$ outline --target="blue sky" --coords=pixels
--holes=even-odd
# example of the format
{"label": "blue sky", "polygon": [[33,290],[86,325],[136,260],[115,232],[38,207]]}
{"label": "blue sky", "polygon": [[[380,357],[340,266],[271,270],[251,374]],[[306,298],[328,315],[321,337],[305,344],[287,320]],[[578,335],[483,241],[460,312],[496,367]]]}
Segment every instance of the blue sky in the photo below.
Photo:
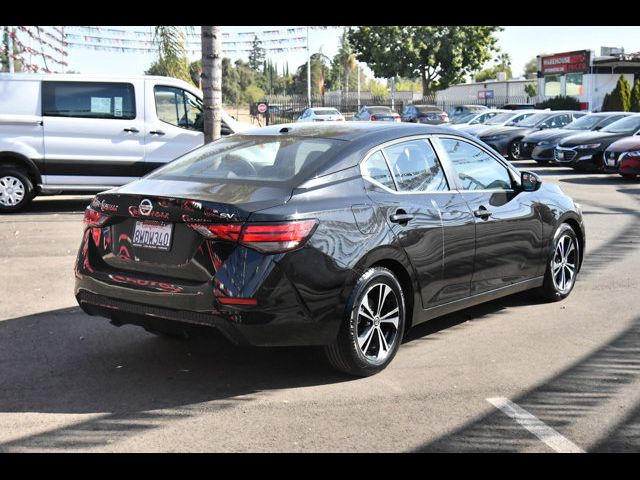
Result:
{"label": "blue sky", "polygon": [[[512,70],[515,76],[522,75],[524,66],[532,57],[542,53],[558,53],[571,50],[592,49],[599,55],[601,46],[616,47],[624,47],[626,52],[640,52],[640,27],[635,26],[508,26],[497,35],[501,49],[509,54],[512,60]],[[154,60],[154,54],[126,53],[117,53],[89,50],[81,48],[70,48],[68,58],[69,68],[88,74],[112,73],[117,74],[142,74]],[[329,29],[327,30],[311,30],[309,40],[311,53],[319,51],[331,57],[337,52],[342,29]],[[270,58],[280,65],[288,61],[290,72],[306,61],[306,51],[296,51],[287,53],[269,53]],[[238,32],[260,31],[289,28],[285,26],[225,26],[222,31],[229,33],[228,39],[239,39]],[[132,30],[149,29],[149,27],[105,27],[103,28],[131,29]],[[227,55],[237,59],[239,54]]]}

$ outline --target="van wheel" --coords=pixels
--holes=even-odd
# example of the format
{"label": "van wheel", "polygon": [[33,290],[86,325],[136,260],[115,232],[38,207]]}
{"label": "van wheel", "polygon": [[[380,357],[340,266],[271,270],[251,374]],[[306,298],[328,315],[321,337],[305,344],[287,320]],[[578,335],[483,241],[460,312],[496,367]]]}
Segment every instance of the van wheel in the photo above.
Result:
{"label": "van wheel", "polygon": [[28,205],[35,196],[35,192],[33,184],[26,174],[19,170],[13,167],[0,167],[0,213],[7,213],[19,211]]}
{"label": "van wheel", "polygon": [[335,342],[324,349],[327,360],[336,369],[355,376],[369,376],[379,372],[388,366],[396,354],[402,339],[405,322],[405,302],[401,287],[395,276],[390,270],[380,267],[372,267],[365,272],[357,282],[347,305],[345,317]]}

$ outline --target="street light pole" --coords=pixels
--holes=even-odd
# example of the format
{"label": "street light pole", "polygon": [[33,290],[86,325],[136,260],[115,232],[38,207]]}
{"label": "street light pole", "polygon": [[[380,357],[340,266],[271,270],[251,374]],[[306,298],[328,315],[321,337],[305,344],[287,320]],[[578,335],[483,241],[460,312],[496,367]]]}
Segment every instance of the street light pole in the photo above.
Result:
{"label": "street light pole", "polygon": [[311,107],[311,78],[310,59],[309,36],[309,26],[307,26],[307,83],[308,103],[308,107]]}
{"label": "street light pole", "polygon": [[14,61],[13,56],[14,52],[12,32],[12,26],[8,26],[7,28],[8,38],[8,45],[7,43],[8,48],[7,55],[8,61],[9,73],[14,73]]}

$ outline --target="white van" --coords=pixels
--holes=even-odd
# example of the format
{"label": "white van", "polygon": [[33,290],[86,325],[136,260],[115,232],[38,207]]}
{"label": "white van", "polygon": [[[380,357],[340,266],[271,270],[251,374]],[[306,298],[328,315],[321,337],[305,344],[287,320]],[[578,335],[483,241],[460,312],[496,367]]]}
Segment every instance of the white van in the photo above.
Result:
{"label": "white van", "polygon": [[[178,79],[155,76],[93,76],[73,74],[0,74],[0,212],[14,212],[26,206],[35,195],[74,191],[99,191],[127,183],[203,144],[202,94],[196,87]],[[251,128],[249,124],[239,123],[224,112],[222,118],[222,134],[226,135]]]}

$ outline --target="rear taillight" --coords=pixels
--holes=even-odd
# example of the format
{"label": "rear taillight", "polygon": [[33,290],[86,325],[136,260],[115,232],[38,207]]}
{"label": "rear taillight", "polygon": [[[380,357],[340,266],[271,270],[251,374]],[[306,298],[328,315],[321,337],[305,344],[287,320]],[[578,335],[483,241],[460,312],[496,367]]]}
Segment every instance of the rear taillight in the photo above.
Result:
{"label": "rear taillight", "polygon": [[380,118],[378,116],[374,115],[373,115],[370,117],[371,121],[376,121]]}
{"label": "rear taillight", "polygon": [[301,220],[288,222],[268,224],[202,224],[188,223],[187,225],[207,238],[233,241],[252,249],[265,253],[274,253],[285,252],[300,247],[311,235],[317,224],[317,220]]}
{"label": "rear taillight", "polygon": [[95,227],[99,227],[105,224],[108,219],[109,219],[109,215],[99,212],[87,208],[84,215],[83,222],[85,228]]}

